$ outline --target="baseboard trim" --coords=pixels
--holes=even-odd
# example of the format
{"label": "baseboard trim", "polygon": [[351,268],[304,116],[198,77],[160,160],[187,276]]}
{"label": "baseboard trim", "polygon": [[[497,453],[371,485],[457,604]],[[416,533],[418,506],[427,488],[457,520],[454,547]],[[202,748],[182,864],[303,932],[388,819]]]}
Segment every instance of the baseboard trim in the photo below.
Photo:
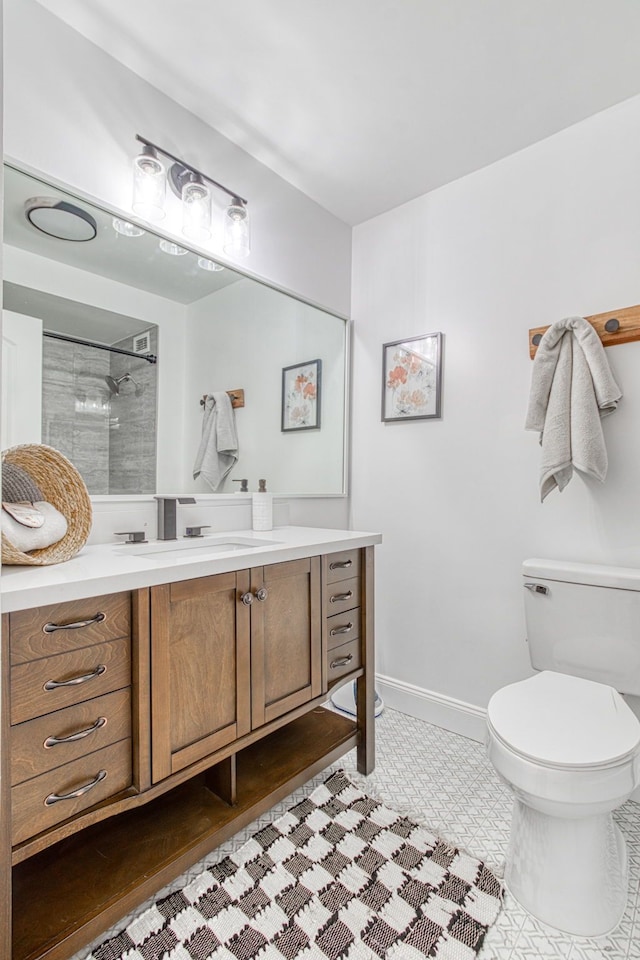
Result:
{"label": "baseboard trim", "polygon": [[484,742],[486,731],[486,710],[475,705],[410,684],[382,674],[376,674],[376,688],[387,706],[406,714],[426,721],[479,742]]}

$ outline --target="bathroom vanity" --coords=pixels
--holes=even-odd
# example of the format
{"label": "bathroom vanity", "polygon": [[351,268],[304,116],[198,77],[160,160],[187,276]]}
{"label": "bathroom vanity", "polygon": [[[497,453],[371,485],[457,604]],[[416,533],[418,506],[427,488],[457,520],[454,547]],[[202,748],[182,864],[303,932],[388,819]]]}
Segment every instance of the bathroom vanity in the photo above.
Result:
{"label": "bathroom vanity", "polygon": [[[268,540],[244,533],[205,538],[196,545],[93,546],[65,564],[46,568],[3,568],[2,674],[4,681],[2,736],[10,746],[3,776],[3,834],[6,886],[5,913],[12,903],[13,923],[0,926],[0,956],[18,960],[65,960],[230,836],[355,746],[361,773],[374,767],[373,687],[373,549],[379,535],[290,527],[273,530]],[[332,685],[348,680],[357,683],[357,717],[353,720],[323,708]]]}

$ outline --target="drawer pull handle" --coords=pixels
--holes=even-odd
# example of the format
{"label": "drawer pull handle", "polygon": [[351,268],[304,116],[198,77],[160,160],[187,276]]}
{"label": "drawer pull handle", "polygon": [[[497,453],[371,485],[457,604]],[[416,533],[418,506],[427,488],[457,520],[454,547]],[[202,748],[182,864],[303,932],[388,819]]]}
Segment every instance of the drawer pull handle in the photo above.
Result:
{"label": "drawer pull handle", "polygon": [[330,630],[330,636],[334,636],[348,633],[353,629],[354,623],[350,622],[342,627],[335,627]]}
{"label": "drawer pull handle", "polygon": [[43,627],[43,632],[48,634],[53,633],[59,630],[63,630],[80,629],[94,624],[103,622],[106,618],[106,614],[99,612],[95,617],[86,620],[74,622],[67,624],[62,624],[46,623]]}
{"label": "drawer pull handle", "polygon": [[61,681],[49,680],[45,683],[43,687],[45,691],[51,691],[59,688],[78,685],[89,681],[105,673],[107,669],[106,665],[101,664],[90,673],[66,680]]}
{"label": "drawer pull handle", "polygon": [[44,806],[50,806],[61,801],[75,799],[84,795],[106,778],[107,774],[107,770],[100,770],[96,777],[91,781],[83,786],[73,791],[66,794],[51,794],[46,797],[44,801]]}
{"label": "drawer pull handle", "polygon": [[254,595],[250,592],[246,592],[240,596],[241,602],[245,605],[250,606],[254,600]]}
{"label": "drawer pull handle", "polygon": [[48,749],[60,744],[64,744],[82,740],[94,732],[106,725],[108,719],[104,717],[100,717],[89,727],[69,735],[62,737],[50,736],[45,739],[43,746]]}
{"label": "drawer pull handle", "polygon": [[267,599],[268,595],[268,591],[265,587],[261,587],[256,591],[255,596],[258,601],[263,602]]}
{"label": "drawer pull handle", "polygon": [[335,594],[330,597],[330,603],[342,602],[351,599],[353,596],[353,592],[350,590],[344,593]]}
{"label": "drawer pull handle", "polygon": [[349,568],[353,565],[353,559],[349,559],[344,561],[336,561],[330,562],[329,567],[330,570]]}
{"label": "drawer pull handle", "polygon": [[330,665],[330,669],[332,669],[345,666],[350,663],[353,659],[353,654],[347,654],[349,655],[333,660]]}

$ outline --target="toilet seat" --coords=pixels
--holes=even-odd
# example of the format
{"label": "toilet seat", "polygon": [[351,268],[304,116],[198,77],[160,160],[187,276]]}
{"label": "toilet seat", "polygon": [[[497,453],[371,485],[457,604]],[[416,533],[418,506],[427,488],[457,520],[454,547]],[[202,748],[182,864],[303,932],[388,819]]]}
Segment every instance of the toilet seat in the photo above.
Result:
{"label": "toilet seat", "polygon": [[489,726],[492,732],[511,752],[532,763],[555,769],[593,769],[617,766],[626,762],[640,748],[640,722],[616,690],[604,684],[552,671],[543,671],[535,676],[502,688],[490,700],[487,712]]}

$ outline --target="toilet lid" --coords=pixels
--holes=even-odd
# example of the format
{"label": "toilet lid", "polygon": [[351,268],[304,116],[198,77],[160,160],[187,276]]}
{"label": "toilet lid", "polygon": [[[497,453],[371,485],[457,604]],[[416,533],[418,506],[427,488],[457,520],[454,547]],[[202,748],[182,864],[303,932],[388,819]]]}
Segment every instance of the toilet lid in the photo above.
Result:
{"label": "toilet lid", "polygon": [[576,766],[610,764],[625,757],[640,745],[640,722],[616,690],[607,685],[580,678],[545,670],[534,677],[502,688],[491,698],[488,708],[488,720],[495,732],[511,749],[532,760],[551,765]]}

